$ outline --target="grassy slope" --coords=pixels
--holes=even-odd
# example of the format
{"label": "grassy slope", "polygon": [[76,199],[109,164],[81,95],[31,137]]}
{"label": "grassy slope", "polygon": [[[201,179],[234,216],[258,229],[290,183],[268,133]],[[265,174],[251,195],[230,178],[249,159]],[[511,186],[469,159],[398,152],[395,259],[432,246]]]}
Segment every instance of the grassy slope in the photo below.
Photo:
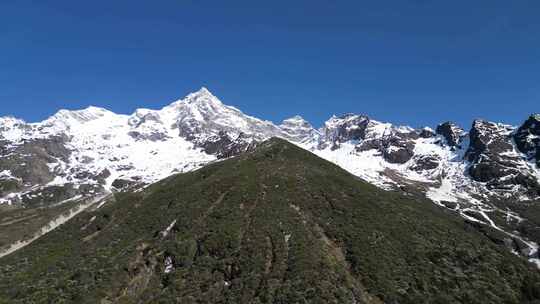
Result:
{"label": "grassy slope", "polygon": [[[540,297],[540,278],[537,270],[481,235],[458,218],[446,214],[431,203],[380,190],[355,178],[336,166],[281,140],[272,140],[253,153],[211,165],[194,172],[171,177],[139,193],[118,194],[115,202],[94,211],[84,213],[20,251],[0,260],[0,303],[43,303],[354,303],[524,303]],[[165,261],[169,256],[174,263],[175,270],[165,274]],[[162,233],[175,219],[176,224],[165,238]]]}
{"label": "grassy slope", "polygon": [[16,208],[9,206],[0,206],[0,252],[4,248],[17,241],[32,238],[32,236],[51,221],[62,214],[69,213],[70,209],[74,208],[76,204],[72,203],[55,206],[43,207]]}

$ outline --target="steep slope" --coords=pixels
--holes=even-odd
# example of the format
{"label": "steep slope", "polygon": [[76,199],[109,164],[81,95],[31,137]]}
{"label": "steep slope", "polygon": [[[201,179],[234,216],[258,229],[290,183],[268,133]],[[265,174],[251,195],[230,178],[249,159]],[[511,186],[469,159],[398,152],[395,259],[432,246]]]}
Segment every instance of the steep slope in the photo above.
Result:
{"label": "steep slope", "polygon": [[[29,123],[13,118],[0,118],[0,203],[29,206],[41,201],[42,205],[61,201],[77,195],[92,196],[96,193],[151,183],[177,172],[186,172],[218,159],[226,158],[253,149],[256,143],[274,136],[285,138],[341,166],[356,175],[384,188],[414,187],[438,203],[450,202],[465,205],[488,202],[493,199],[529,200],[540,198],[539,177],[540,148],[538,115],[533,115],[519,128],[478,120],[474,122],[469,133],[449,121],[436,127],[436,132],[428,128],[416,129],[376,121],[365,115],[349,114],[329,119],[319,131],[298,115],[284,121],[279,126],[250,116],[233,107],[225,105],[207,89],[203,88],[159,110],[139,109],[130,115],[120,115],[101,108],[92,107],[77,111],[62,110],[43,122]],[[57,195],[43,195],[44,189],[47,194],[61,192]]]}
{"label": "steep slope", "polygon": [[[455,303],[527,303],[540,299],[540,274],[533,266],[499,246],[472,227],[475,223],[452,216],[427,200],[381,190],[354,177],[342,169],[286,141],[273,139],[261,144],[252,152],[201,168],[193,172],[172,176],[141,191],[118,193],[116,199],[96,209],[88,209],[57,229],[19,251],[0,259],[0,303],[87,303]],[[492,235],[498,232],[485,227],[485,235]]]}
{"label": "steep slope", "polygon": [[[468,132],[451,122],[442,123],[433,130],[429,128],[414,129],[374,120],[366,115],[350,114],[331,117],[319,131],[300,116],[289,118],[278,125],[246,115],[236,108],[225,105],[207,89],[203,88],[159,110],[139,109],[130,115],[120,115],[101,108],[92,107],[77,111],[62,110],[43,122],[29,123],[13,118],[0,118],[0,218],[5,218],[10,227],[0,232],[0,254],[22,235],[11,231],[24,231],[24,239],[33,239],[32,226],[39,235],[43,221],[60,216],[64,209],[56,206],[90,200],[113,191],[136,190],[175,173],[191,171],[209,163],[251,151],[261,142],[273,136],[284,138],[340,166],[355,175],[384,189],[390,189],[427,197],[436,203],[471,221],[508,233],[521,244],[509,247],[532,259],[537,259],[540,240],[533,210],[540,197],[540,115],[531,115],[519,128],[482,120],[475,120]],[[26,220],[13,223],[14,213],[22,213]],[[27,218],[25,214],[46,214]]]}

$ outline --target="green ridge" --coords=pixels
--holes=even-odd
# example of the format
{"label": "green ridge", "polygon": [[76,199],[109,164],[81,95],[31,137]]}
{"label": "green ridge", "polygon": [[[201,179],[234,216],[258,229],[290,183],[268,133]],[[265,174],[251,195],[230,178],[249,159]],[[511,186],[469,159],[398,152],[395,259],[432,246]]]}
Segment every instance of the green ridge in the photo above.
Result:
{"label": "green ridge", "polygon": [[[534,303],[540,299],[540,276],[534,266],[496,245],[462,220],[438,208],[428,201],[378,189],[354,177],[340,168],[282,140],[273,139],[264,143],[254,152],[207,166],[194,172],[172,176],[140,192],[117,194],[115,200],[94,211],[85,212],[21,250],[0,260],[0,303],[374,303]],[[174,269],[166,274],[166,260],[173,261]],[[163,232],[173,221],[177,222],[165,237]]]}

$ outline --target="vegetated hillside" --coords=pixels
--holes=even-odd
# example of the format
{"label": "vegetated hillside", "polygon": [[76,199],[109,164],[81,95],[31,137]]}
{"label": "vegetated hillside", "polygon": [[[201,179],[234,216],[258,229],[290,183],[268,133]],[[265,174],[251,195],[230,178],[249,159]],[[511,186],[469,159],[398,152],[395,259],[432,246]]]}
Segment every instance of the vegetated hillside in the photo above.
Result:
{"label": "vegetated hillside", "polygon": [[86,211],[23,249],[0,260],[0,303],[186,303],[529,303],[540,298],[540,275],[534,266],[495,244],[460,218],[448,214],[428,201],[381,190],[358,179],[336,166],[283,140],[273,139],[262,144],[254,152],[207,166],[194,172],[172,176],[138,193],[118,193],[115,200],[94,211]]}

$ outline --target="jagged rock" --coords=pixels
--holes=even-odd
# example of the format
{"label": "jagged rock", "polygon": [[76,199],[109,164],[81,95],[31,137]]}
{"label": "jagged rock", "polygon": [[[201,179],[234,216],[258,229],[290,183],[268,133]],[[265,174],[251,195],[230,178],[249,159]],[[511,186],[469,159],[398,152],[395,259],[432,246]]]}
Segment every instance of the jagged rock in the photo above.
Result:
{"label": "jagged rock", "polygon": [[481,120],[475,120],[469,133],[470,139],[470,144],[465,156],[471,164],[469,171],[470,175],[476,180],[482,182],[487,182],[514,174],[520,173],[514,164],[519,160],[519,156],[512,155],[513,149],[510,136],[511,129],[507,126]]}
{"label": "jagged rock", "polygon": [[153,132],[149,134],[144,134],[137,131],[132,131],[128,132],[128,135],[138,141],[141,140],[145,140],[154,142],[159,141],[164,141],[168,137],[166,134],[159,132]]}
{"label": "jagged rock", "polygon": [[390,163],[394,163],[401,164],[405,163],[412,158],[414,154],[413,151],[414,145],[409,143],[405,143],[407,144],[396,146],[398,145],[390,145],[383,151],[383,155],[385,159]]}
{"label": "jagged rock", "polygon": [[405,133],[393,131],[384,137],[363,140],[354,147],[357,152],[362,152],[370,150],[378,150],[386,161],[390,163],[401,164],[405,163],[411,159],[414,155],[415,139],[420,138],[416,132]]}
{"label": "jagged rock", "polygon": [[55,136],[47,139],[35,139],[24,141],[20,144],[13,147],[10,151],[0,158],[0,171],[9,170],[16,177],[22,179],[23,184],[44,184],[53,180],[54,175],[49,166],[50,163],[58,162],[58,160],[67,161],[71,152],[67,149],[65,144],[66,140],[66,136]]}
{"label": "jagged rock", "polygon": [[256,142],[252,138],[245,134],[241,133],[237,138],[233,139],[226,133],[222,131],[216,136],[211,137],[201,144],[201,146],[206,153],[216,155],[219,159],[226,158],[250,151],[256,146]]}
{"label": "jagged rock", "polygon": [[221,132],[227,133],[234,137],[242,133],[248,134],[255,139],[260,140],[262,139],[281,135],[281,130],[276,126],[270,122],[261,120],[244,114],[236,108],[225,105],[205,88],[187,96],[184,100],[176,102],[162,110],[166,112],[174,112],[175,118],[174,126],[178,129],[179,135],[191,141],[198,141],[200,145],[206,138],[217,135]]}
{"label": "jagged rock", "polygon": [[383,149],[383,140],[381,139],[368,139],[361,142],[355,146],[355,150],[358,152],[362,152],[370,150],[377,150],[382,151]]}
{"label": "jagged rock", "polygon": [[443,136],[446,140],[447,144],[450,146],[457,146],[459,145],[461,141],[461,137],[463,136],[464,132],[462,128],[451,122],[445,122],[439,125],[438,125],[436,129],[436,133]]}
{"label": "jagged rock", "polygon": [[419,137],[424,138],[431,138],[437,135],[436,134],[431,128],[424,127],[426,128],[422,128],[418,133]]}
{"label": "jagged rock", "polygon": [[154,112],[154,111],[149,110],[145,110],[139,109],[140,110],[136,110],[134,114],[129,118],[128,123],[131,126],[137,128],[146,123],[149,122],[161,123],[161,119],[159,114]]}
{"label": "jagged rock", "polygon": [[515,142],[518,149],[527,156],[529,160],[536,162],[536,166],[540,168],[540,114],[536,114],[530,116],[516,131],[513,137]]}
{"label": "jagged rock", "polygon": [[133,179],[129,179],[119,178],[113,181],[112,186],[113,187],[115,191],[120,191],[120,192],[124,191],[128,191],[142,184],[138,181]]}
{"label": "jagged rock", "polygon": [[437,168],[438,166],[439,168],[440,161],[441,161],[439,157],[435,155],[418,155],[420,156],[415,156],[413,164],[409,167],[411,170],[418,171],[432,170]]}
{"label": "jagged rock", "polygon": [[383,148],[382,152],[385,159],[386,160],[391,163],[403,164],[410,160],[414,155],[415,140],[420,136],[414,132],[399,132],[399,131],[390,134],[383,139]]}
{"label": "jagged rock", "polygon": [[326,141],[331,145],[333,149],[337,149],[340,143],[348,141],[357,141],[365,138],[367,128],[370,120],[367,116],[363,115],[346,114],[339,117],[334,116],[324,124],[323,134]]}

